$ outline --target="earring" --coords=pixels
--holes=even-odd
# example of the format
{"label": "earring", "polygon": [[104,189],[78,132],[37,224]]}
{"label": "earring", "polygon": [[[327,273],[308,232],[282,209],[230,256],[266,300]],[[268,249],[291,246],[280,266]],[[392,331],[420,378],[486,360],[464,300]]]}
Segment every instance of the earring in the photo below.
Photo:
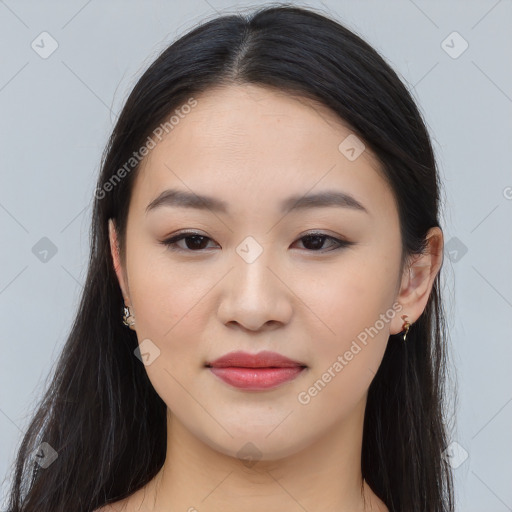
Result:
{"label": "earring", "polygon": [[405,332],[403,336],[403,340],[404,342],[406,341],[406,337],[408,333],[409,329],[411,325],[407,319],[407,315],[402,315],[401,317],[404,321],[404,323],[402,329],[403,330],[405,330]]}
{"label": "earring", "polygon": [[123,321],[124,325],[128,327],[133,328],[133,327],[135,323],[135,318],[131,313],[129,307],[124,306]]}

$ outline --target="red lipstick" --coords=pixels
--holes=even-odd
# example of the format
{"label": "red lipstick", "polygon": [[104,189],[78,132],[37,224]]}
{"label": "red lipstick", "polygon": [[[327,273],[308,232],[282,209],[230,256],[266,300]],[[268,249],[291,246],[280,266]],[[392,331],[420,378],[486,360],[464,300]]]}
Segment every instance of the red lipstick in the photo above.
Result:
{"label": "red lipstick", "polygon": [[273,388],[298,376],[307,366],[303,363],[295,361],[275,352],[265,351],[254,354],[241,351],[236,351],[227,354],[211,362],[207,362],[205,366],[209,368],[212,373],[227,383],[238,388],[248,390],[265,390]]}

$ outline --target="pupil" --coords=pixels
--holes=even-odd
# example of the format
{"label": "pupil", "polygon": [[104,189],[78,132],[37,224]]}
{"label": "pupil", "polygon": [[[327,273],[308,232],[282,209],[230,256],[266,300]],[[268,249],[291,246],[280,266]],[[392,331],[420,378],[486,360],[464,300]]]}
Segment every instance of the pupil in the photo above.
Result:
{"label": "pupil", "polygon": [[[322,248],[325,237],[324,235],[309,235],[304,238],[304,245],[308,246],[314,250]],[[188,249],[195,249],[200,250],[204,248],[205,237],[200,235],[194,235],[192,236],[186,237],[186,245]]]}
{"label": "pupil", "polygon": [[321,241],[319,242],[321,243],[313,243],[313,248],[317,249],[322,247],[323,243],[323,239],[326,238],[322,235],[310,235],[306,237],[305,236],[306,241],[310,240],[308,241],[314,240],[317,242]]}
{"label": "pupil", "polygon": [[[187,248],[191,249],[195,248],[196,249],[201,249],[202,247],[201,246],[203,242],[204,244],[205,237],[204,237],[200,235],[195,235],[187,238]],[[188,243],[191,239],[195,242],[194,243],[190,244]],[[190,248],[190,245],[194,246]]]}

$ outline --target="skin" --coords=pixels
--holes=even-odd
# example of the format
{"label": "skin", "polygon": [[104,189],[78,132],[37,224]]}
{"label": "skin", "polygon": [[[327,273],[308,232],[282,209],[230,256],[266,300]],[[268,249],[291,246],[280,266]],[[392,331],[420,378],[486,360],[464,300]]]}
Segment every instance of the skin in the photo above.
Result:
{"label": "skin", "polygon": [[[255,85],[240,85],[213,89],[197,98],[198,104],[148,153],[136,178],[128,216],[125,265],[119,257],[114,221],[109,223],[112,258],[126,305],[130,305],[139,342],[148,338],[161,352],[145,369],[155,389],[168,406],[166,462],[156,477],[138,492],[102,510],[145,511],[259,511],[388,511],[366,483],[361,494],[360,452],[367,391],[383,357],[389,335],[403,331],[403,313],[412,325],[423,312],[442,260],[443,235],[438,227],[428,232],[429,250],[400,272],[401,243],[398,214],[391,190],[383,179],[377,160],[368,148],[352,162],[337,147],[352,131],[329,110],[319,104]],[[244,391],[227,385],[203,365],[235,349],[254,353],[270,349],[306,364],[308,368],[296,378],[268,391]],[[349,193],[364,205],[369,213],[333,206],[282,214],[277,207],[286,196],[334,189]],[[404,308],[395,314],[339,372],[305,405],[298,401],[299,392],[307,391],[367,327],[374,326],[380,315],[393,310],[393,303]],[[229,214],[164,206],[145,214],[146,206],[168,187],[220,198],[229,204]],[[178,242],[183,252],[174,252],[159,243],[182,230],[193,230],[209,238],[196,250],[191,239]],[[264,251],[253,263],[247,263],[235,250],[248,235],[254,238]],[[337,244],[325,238],[316,247],[303,238],[311,229],[355,243],[335,250]],[[237,456],[240,449],[251,441],[257,462],[251,466]]]}

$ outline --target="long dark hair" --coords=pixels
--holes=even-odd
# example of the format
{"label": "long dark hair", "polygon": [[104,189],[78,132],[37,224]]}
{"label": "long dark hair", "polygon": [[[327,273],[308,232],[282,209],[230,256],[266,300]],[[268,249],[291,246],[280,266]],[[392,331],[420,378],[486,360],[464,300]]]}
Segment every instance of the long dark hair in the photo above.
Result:
{"label": "long dark hair", "polygon": [[[130,158],[155,135],[155,128],[168,121],[170,115],[202,92],[216,86],[251,83],[271,87],[320,102],[338,115],[381,161],[383,173],[394,194],[399,212],[403,259],[424,251],[427,229],[439,225],[440,183],[430,138],[421,115],[406,87],[377,51],[346,27],[314,10],[283,4],[263,7],[248,15],[225,15],[204,22],[170,45],[148,68],[130,93],[105,149],[95,197],[91,229],[91,250],[87,277],[77,314],[49,385],[25,435],[17,455],[8,506],[8,512],[53,512],[90,511],[128,496],[150,481],[164,464],[166,449],[166,405],[155,391],[140,360],[133,355],[137,345],[136,333],[121,324],[123,299],[113,266],[109,245],[108,218],[116,219],[122,262],[125,255],[125,231],[132,184],[139,165]],[[399,336],[391,334],[383,361],[369,388],[363,432],[362,475],[391,512],[449,512],[454,510],[452,473],[442,454],[448,442],[444,390],[447,359],[445,322],[438,274],[424,312],[411,328],[405,345]],[[49,468],[43,468],[35,460],[34,451],[44,441],[59,454]]]}

